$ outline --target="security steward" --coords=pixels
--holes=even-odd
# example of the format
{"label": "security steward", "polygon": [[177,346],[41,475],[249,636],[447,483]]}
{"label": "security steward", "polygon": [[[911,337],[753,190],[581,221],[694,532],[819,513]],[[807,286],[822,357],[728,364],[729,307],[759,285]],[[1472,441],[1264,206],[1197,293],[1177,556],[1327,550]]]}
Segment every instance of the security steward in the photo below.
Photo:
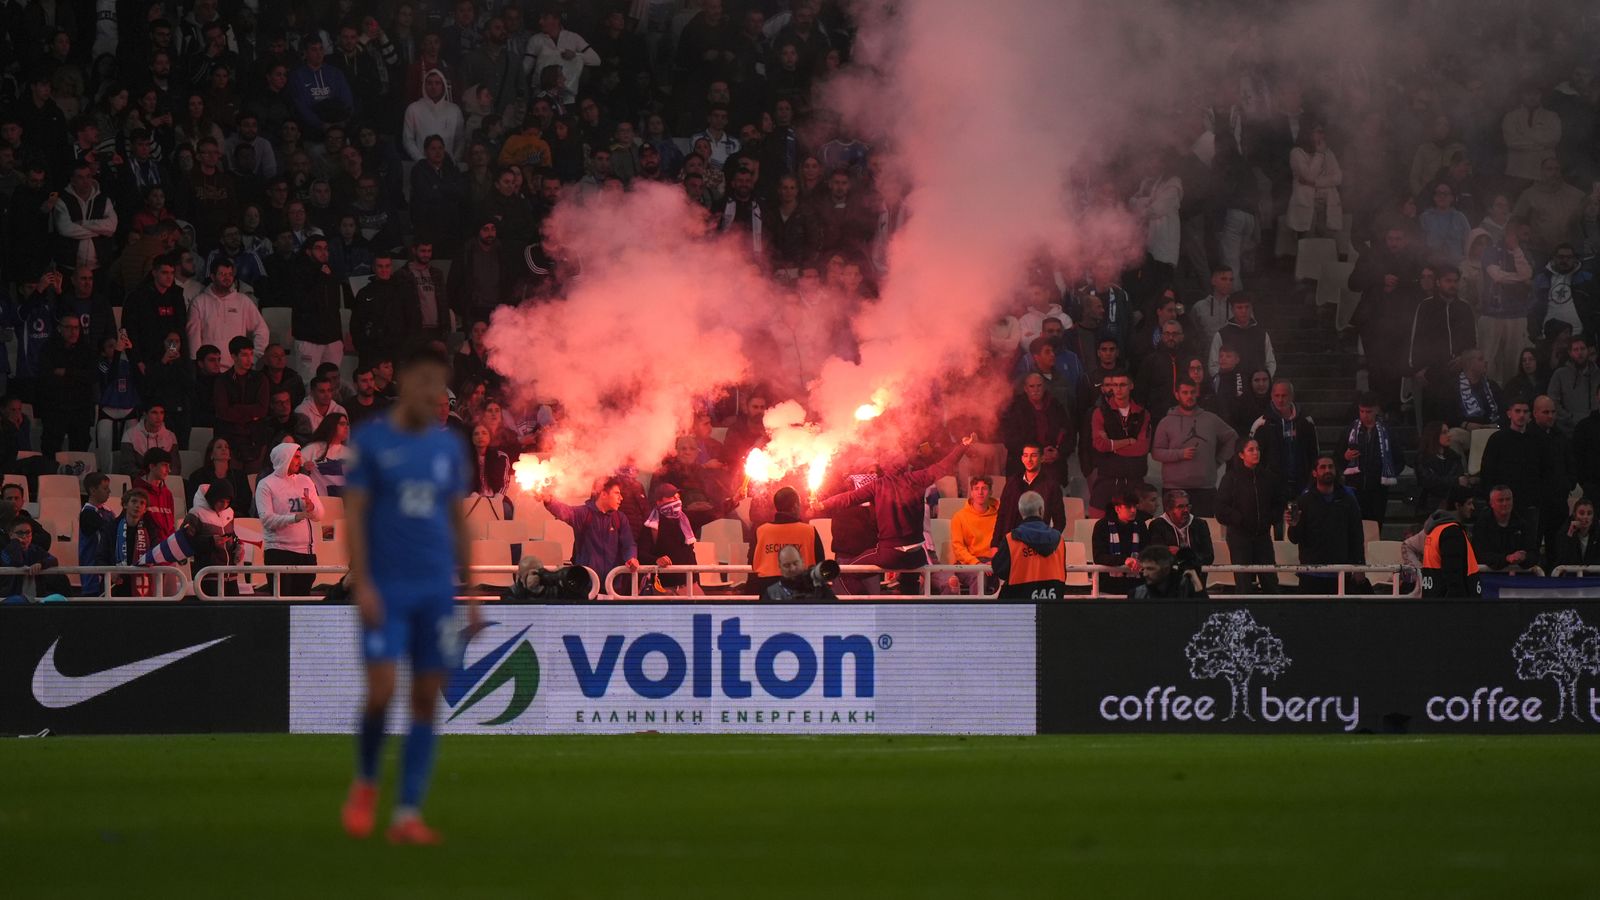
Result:
{"label": "security steward", "polygon": [[1018,510],[1021,520],[1000,544],[992,563],[994,575],[1005,583],[998,594],[1002,598],[1042,600],[1060,600],[1065,594],[1065,557],[1061,532],[1044,521],[1045,501],[1038,492],[1029,491],[1022,494],[1018,501]]}
{"label": "security steward", "polygon": [[1462,487],[1451,491],[1444,508],[1430,515],[1423,527],[1424,538],[1421,566],[1423,596],[1428,597],[1471,598],[1482,597],[1478,575],[1479,565],[1466,528],[1473,516],[1475,501],[1470,489]]}
{"label": "security steward", "polygon": [[800,552],[802,565],[807,571],[826,556],[820,535],[815,527],[801,520],[800,500],[797,491],[790,487],[782,487],[773,494],[774,521],[758,526],[751,546],[749,563],[755,571],[744,592],[765,595],[767,588],[781,579],[783,575],[779,554],[784,546],[793,546]]}

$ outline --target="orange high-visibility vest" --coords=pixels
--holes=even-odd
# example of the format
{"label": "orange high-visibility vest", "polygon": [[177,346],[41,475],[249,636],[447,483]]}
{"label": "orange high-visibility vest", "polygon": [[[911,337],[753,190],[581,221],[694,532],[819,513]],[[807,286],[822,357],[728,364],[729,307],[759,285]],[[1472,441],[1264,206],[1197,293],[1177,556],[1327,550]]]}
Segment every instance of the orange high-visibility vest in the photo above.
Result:
{"label": "orange high-visibility vest", "polygon": [[790,523],[767,523],[758,527],[755,537],[755,546],[752,565],[758,577],[778,578],[782,575],[779,559],[779,552],[783,546],[794,546],[800,553],[804,564],[808,569],[816,564],[815,551],[817,532],[813,526],[800,522]]}
{"label": "orange high-visibility vest", "polygon": [[[1458,522],[1447,521],[1436,527],[1425,536],[1422,557],[1422,569],[1427,570],[1441,570],[1442,564],[1439,544],[1441,533],[1448,527],[1461,527]],[[1479,574],[1479,565],[1471,541],[1463,535],[1466,546],[1467,564],[1465,574],[1469,576]]]}
{"label": "orange high-visibility vest", "polygon": [[1006,580],[1009,587],[1038,582],[1064,582],[1066,578],[1064,549],[1059,542],[1050,554],[1041,557],[1031,546],[1007,534],[1010,557],[1010,572]]}

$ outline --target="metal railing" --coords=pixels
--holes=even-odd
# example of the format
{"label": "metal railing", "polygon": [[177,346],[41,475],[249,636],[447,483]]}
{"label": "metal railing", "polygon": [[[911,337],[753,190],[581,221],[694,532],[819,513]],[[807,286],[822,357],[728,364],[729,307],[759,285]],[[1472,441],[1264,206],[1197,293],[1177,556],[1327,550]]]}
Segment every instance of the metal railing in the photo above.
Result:
{"label": "metal railing", "polygon": [[[1203,567],[1202,571],[1207,575],[1230,573],[1234,574],[1316,576],[1332,575],[1337,579],[1334,593],[1325,596],[1349,596],[1347,578],[1350,574],[1391,574],[1390,590],[1383,595],[1399,598],[1421,598],[1420,569],[1409,565],[1362,565],[1222,565]],[[1303,592],[1276,594],[1243,594],[1253,599],[1298,599],[1309,595]],[[1412,584],[1411,590],[1405,592],[1401,591],[1402,575],[1409,575]]]}
{"label": "metal railing", "polygon": [[[763,596],[756,594],[741,594],[722,591],[707,592],[699,583],[701,574],[736,575],[755,575],[754,567],[743,564],[669,566],[641,565],[634,569],[615,567],[605,578],[603,596],[612,599],[631,599],[640,596],[643,577],[661,575],[684,575],[686,588],[681,597],[712,596],[720,600],[760,600]],[[906,576],[928,576],[930,580],[924,587],[931,587],[931,578],[941,573],[975,575],[977,579],[976,592],[964,596],[985,596],[989,577],[993,578],[990,566],[938,564],[914,569],[890,570],[868,565],[840,565],[840,575],[884,575],[891,572]],[[887,595],[902,598],[945,598],[959,595],[946,593],[935,594],[925,589],[921,595],[893,594]],[[840,600],[875,600],[886,594],[837,594]],[[631,593],[619,593],[616,582],[619,575],[631,578]]]}
{"label": "metal railing", "polygon": [[1549,575],[1553,577],[1582,576],[1588,575],[1595,576],[1600,576],[1600,565],[1562,565],[1554,568]]}
{"label": "metal railing", "polygon": [[[225,588],[218,594],[211,586],[223,584],[227,575],[260,576],[305,574],[335,574],[341,579],[348,574],[348,567],[335,565],[221,565],[207,567],[196,573],[193,578],[195,596],[203,601],[234,600],[314,601],[326,599],[322,594],[298,595],[283,595],[282,590],[282,579],[268,578],[267,590],[256,589],[250,594],[228,595]],[[512,581],[521,569],[514,565],[477,565],[468,568],[469,576],[482,575],[509,575]],[[505,595],[476,593],[458,590],[456,600],[483,601],[500,601]],[[591,587],[586,599],[593,600],[598,598],[600,580],[594,570],[584,567],[589,574]],[[485,583],[474,579],[462,587],[471,588]],[[542,566],[545,571],[554,571],[564,567]]]}
{"label": "metal railing", "polygon": [[[38,601],[37,579],[49,575],[69,576],[102,575],[101,592],[93,596],[97,599],[114,599],[112,593],[114,576],[149,577],[161,593],[154,596],[133,599],[169,602],[181,600],[189,594],[192,584],[188,573],[182,568],[167,566],[144,567],[140,566],[54,566],[34,574],[31,567],[0,567],[0,577],[23,577],[22,590],[15,592],[31,600]],[[164,589],[170,584],[175,586],[175,591],[169,595]]]}

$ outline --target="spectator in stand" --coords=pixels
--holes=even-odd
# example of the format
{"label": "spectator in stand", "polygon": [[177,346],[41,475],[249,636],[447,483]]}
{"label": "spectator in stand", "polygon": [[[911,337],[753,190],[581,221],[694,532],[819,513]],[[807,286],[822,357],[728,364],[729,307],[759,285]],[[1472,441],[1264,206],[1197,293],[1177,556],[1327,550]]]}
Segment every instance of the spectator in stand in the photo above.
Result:
{"label": "spectator in stand", "polygon": [[1315,421],[1300,413],[1294,402],[1294,387],[1287,379],[1279,379],[1271,383],[1269,409],[1252,424],[1249,434],[1260,444],[1265,466],[1279,475],[1282,480],[1282,496],[1293,498],[1306,490],[1318,453]]}
{"label": "spectator in stand", "polygon": [[1539,532],[1536,511],[1516,503],[1514,491],[1506,485],[1497,484],[1489,491],[1489,508],[1480,512],[1472,532],[1472,546],[1482,567],[1494,571],[1529,568],[1539,563]]}
{"label": "spectator in stand", "polygon": [[1234,292],[1234,272],[1226,266],[1213,266],[1210,276],[1211,292],[1199,301],[1189,306],[1185,315],[1187,333],[1191,334],[1196,348],[1203,349],[1211,347],[1213,339],[1232,315],[1230,300]]}
{"label": "spectator in stand", "polygon": [[1574,240],[1579,235],[1579,221],[1588,200],[1584,192],[1566,182],[1559,160],[1552,156],[1542,161],[1539,170],[1539,180],[1521,193],[1512,211],[1513,218],[1527,221],[1530,230],[1522,242],[1530,257],[1542,261],[1548,259],[1560,244]]}
{"label": "spectator in stand", "polygon": [[[1028,344],[1026,353],[1019,357],[1014,373],[1017,378],[1025,380],[1035,373],[1041,377],[1045,390],[1070,416],[1088,405],[1089,390],[1079,359],[1069,350],[1059,350],[1049,334],[1043,333]],[[1051,326],[1059,340],[1062,327],[1058,319],[1047,319],[1046,323]]]}
{"label": "spectator in stand", "polygon": [[1132,492],[1125,492],[1112,499],[1105,515],[1097,521],[1092,531],[1091,546],[1093,564],[1121,569],[1127,573],[1115,575],[1102,574],[1099,579],[1100,594],[1107,596],[1120,596],[1133,588],[1140,576],[1139,554],[1149,542],[1147,528],[1138,516],[1138,496]]}
{"label": "spectator in stand", "polygon": [[187,327],[188,347],[197,349],[207,345],[216,347],[229,346],[235,337],[248,336],[255,354],[263,353],[269,340],[269,330],[255,303],[234,288],[235,269],[230,261],[218,259],[211,273],[211,284],[195,296],[189,308]]}
{"label": "spectator in stand", "polygon": [[231,486],[233,493],[233,509],[237,517],[254,517],[254,503],[248,480],[248,473],[236,463],[231,445],[225,438],[213,437],[204,450],[201,466],[187,477],[184,490],[194,506],[193,498],[219,481],[225,481]]}
{"label": "spectator in stand", "polygon": [[150,276],[129,294],[123,305],[122,326],[129,334],[134,359],[141,373],[145,373],[165,352],[164,342],[168,334],[175,332],[180,336],[180,353],[182,352],[181,337],[187,330],[188,306],[174,280],[180,259],[175,253],[157,257],[152,266]]}
{"label": "spectator in stand", "polygon": [[81,161],[72,166],[70,180],[52,209],[52,232],[57,235],[54,256],[59,265],[71,268],[86,266],[93,270],[106,268],[116,255],[115,237],[118,229],[118,216],[110,196],[102,192],[92,163]]}
{"label": "spectator in stand", "polygon": [[1246,433],[1258,414],[1253,414],[1249,403],[1250,391],[1249,374],[1242,366],[1238,348],[1230,344],[1219,348],[1218,359],[1218,371],[1206,379],[1201,393],[1203,406],[1220,417],[1237,433]]}
{"label": "spectator in stand", "polygon": [[1535,349],[1530,347],[1524,349],[1520,355],[1517,375],[1503,386],[1503,392],[1507,401],[1520,400],[1531,404],[1535,397],[1548,393],[1553,373],[1544,363]]}
{"label": "spectator in stand", "polygon": [[1544,476],[1544,450],[1542,437],[1530,430],[1532,413],[1528,403],[1512,403],[1507,410],[1507,427],[1499,429],[1489,438],[1484,448],[1479,474],[1484,483],[1492,485],[1507,485],[1532,508],[1541,490],[1541,481]]}
{"label": "spectator in stand", "polygon": [[[97,565],[99,560],[109,553],[109,546],[114,540],[115,513],[107,507],[111,494],[110,478],[106,473],[92,472],[83,478],[83,487],[87,498],[79,514],[78,560],[80,565]],[[104,581],[101,575],[83,575],[80,596],[95,597],[102,594]]]}
{"label": "spectator in stand", "polygon": [[1209,525],[1194,511],[1189,494],[1185,490],[1178,489],[1165,492],[1163,514],[1152,519],[1147,526],[1149,544],[1154,547],[1163,547],[1172,553],[1183,567],[1197,569],[1214,564],[1215,554]]}
{"label": "spectator in stand", "polygon": [[1588,417],[1596,409],[1595,402],[1596,393],[1600,390],[1600,368],[1592,359],[1590,341],[1581,335],[1574,335],[1568,349],[1569,359],[1551,375],[1548,390],[1555,407],[1555,420],[1564,431],[1570,433],[1577,423]]}
{"label": "spectator in stand", "polygon": [[228,344],[233,364],[225,374],[216,379],[212,391],[215,414],[215,434],[225,438],[240,458],[254,464],[261,452],[260,423],[266,418],[269,392],[265,376],[253,369],[255,353],[250,337],[237,336]]}
{"label": "spectator in stand", "polygon": [[[917,569],[927,564],[923,522],[925,511],[924,495],[929,487],[941,477],[954,473],[957,464],[975,439],[976,434],[968,434],[943,458],[929,466],[914,469],[893,459],[888,473],[851,491],[837,494],[822,501],[818,507],[825,515],[866,502],[872,502],[877,526],[877,545],[870,554],[853,561],[857,564],[876,565],[889,570]],[[898,581],[902,590],[914,593],[918,578],[902,576]]]}
{"label": "spectator in stand", "polygon": [[[1225,529],[1225,539],[1233,565],[1277,565],[1270,530],[1282,518],[1283,484],[1281,477],[1263,464],[1261,445],[1251,437],[1241,442],[1238,455],[1229,465],[1219,488],[1216,519]],[[1240,589],[1247,592],[1275,593],[1279,587],[1277,576],[1272,573],[1238,575],[1236,581]]]}
{"label": "spectator in stand", "polygon": [[[300,448],[287,442],[272,446],[270,454],[271,473],[258,480],[254,496],[255,507],[262,524],[264,543],[263,563],[268,566],[312,566],[317,562],[314,552],[318,524],[325,516],[325,508],[310,478],[302,472],[303,461]],[[312,574],[286,574],[281,576],[281,595],[287,597],[309,597],[316,576]]]}
{"label": "spectator in stand", "polygon": [[281,344],[273,343],[267,346],[264,356],[264,364],[261,370],[266,379],[269,391],[274,392],[281,389],[289,392],[292,405],[297,405],[306,398],[307,391],[305,382],[298,373],[288,366],[288,352]]}
{"label": "spectator in stand", "polygon": [[[1358,565],[1366,563],[1365,540],[1360,509],[1355,497],[1338,479],[1339,464],[1332,455],[1322,454],[1316,458],[1311,487],[1299,495],[1294,505],[1285,512],[1288,539],[1300,546],[1300,562],[1304,565]],[[1313,594],[1337,593],[1339,582],[1336,574],[1300,573],[1299,578],[1302,593]],[[1366,574],[1357,572],[1346,575],[1346,591],[1359,590],[1367,584]]]}
{"label": "spectator in stand", "polygon": [[1514,219],[1508,224],[1503,242],[1490,248],[1485,254],[1484,265],[1487,281],[1479,312],[1477,345],[1482,348],[1488,365],[1488,374],[1498,382],[1503,382],[1515,374],[1517,357],[1528,338],[1528,319],[1533,307],[1532,286],[1532,269],[1523,246],[1531,230],[1524,220]]}
{"label": "spectator in stand", "polygon": [[166,410],[159,402],[147,403],[140,425],[126,432],[123,450],[126,466],[124,470],[130,473],[137,471],[142,467],[142,462],[151,449],[161,449],[171,455],[178,451],[178,437],[165,426]]}
{"label": "spectator in stand", "polygon": [[1198,406],[1199,386],[1185,381],[1177,386],[1175,393],[1177,404],[1156,426],[1151,456],[1163,464],[1163,483],[1168,489],[1181,488],[1187,491],[1186,499],[1193,504],[1197,516],[1213,517],[1216,503],[1216,471],[1233,455],[1238,435],[1218,416]]}
{"label": "spectator in stand", "polygon": [[1555,247],[1551,260],[1534,279],[1535,300],[1528,324],[1530,333],[1544,333],[1551,323],[1559,322],[1571,327],[1575,336],[1581,336],[1593,341],[1600,332],[1600,299],[1595,274],[1582,266],[1578,253],[1572,244],[1563,242]]}
{"label": "spectator in stand", "polygon": [[320,137],[327,126],[346,123],[356,112],[356,100],[341,70],[324,63],[326,50],[321,35],[315,31],[302,38],[303,64],[290,73],[288,90],[294,106],[295,118],[307,129],[309,136]]}
{"label": "spectator in stand", "polygon": [[1162,338],[1159,346],[1142,359],[1136,381],[1136,398],[1149,412],[1152,421],[1159,421],[1174,403],[1176,386],[1187,378],[1187,352],[1184,346],[1183,326],[1173,319],[1162,326]]}
{"label": "spectator in stand", "polygon": [[1002,535],[992,561],[994,577],[1004,583],[998,594],[1003,598],[1042,600],[1060,600],[1065,594],[1065,555],[1061,532],[1042,519],[1045,501],[1037,492],[1029,491],[1019,496],[1017,514],[1021,519],[1012,530]]}
{"label": "spectator in stand", "polygon": [[305,416],[294,411],[289,390],[281,388],[269,389],[266,415],[257,426],[250,446],[258,450],[248,458],[253,471],[260,456],[259,447],[273,447],[287,438],[298,445],[309,441],[313,430]]}
{"label": "spectator in stand", "polygon": [[1417,304],[1422,295],[1418,285],[1422,264],[1411,246],[1409,230],[1398,222],[1393,222],[1384,230],[1382,242],[1363,251],[1348,280],[1348,288],[1361,292],[1361,299],[1352,315],[1351,324],[1359,334],[1370,371],[1372,388],[1385,398],[1399,398],[1400,378],[1410,373],[1403,368],[1408,350],[1408,336]]}
{"label": "spectator in stand", "polygon": [[[972,566],[990,564],[998,548],[995,540],[998,505],[992,497],[992,479],[986,475],[977,475],[970,478],[966,504],[952,516],[950,523],[952,556],[956,564]],[[952,594],[978,594],[978,576],[974,573],[952,573],[945,586],[945,592]]]}
{"label": "spectator in stand", "polygon": [[298,285],[294,296],[291,330],[294,341],[293,353],[298,370],[307,381],[314,376],[318,367],[325,363],[339,364],[344,356],[342,310],[350,293],[347,281],[335,275],[329,261],[329,242],[320,236],[309,241],[303,252]]}
{"label": "spectator in stand", "polygon": [[[653,506],[644,522],[639,543],[639,555],[657,567],[696,565],[695,535],[676,487],[669,482],[660,482],[652,486]],[[665,574],[658,572],[654,580],[655,592],[670,594],[684,594],[687,590],[687,579],[694,576]],[[787,500],[791,508],[798,508],[798,496],[792,496]],[[812,535],[818,549],[821,544],[813,529]],[[778,554],[773,553],[774,563]],[[814,550],[808,544],[806,550]]]}
{"label": "spectator in stand", "polygon": [[153,533],[158,541],[163,540],[172,533],[176,526],[176,508],[175,499],[166,481],[172,467],[172,456],[168,451],[157,448],[147,452],[143,458],[140,473],[132,479],[131,487],[142,492],[147,496],[149,518]]}
{"label": "spectator in stand", "polygon": [[96,404],[95,349],[82,336],[83,324],[77,315],[69,313],[59,316],[56,335],[46,344],[41,359],[37,408],[43,427],[39,451],[47,457],[62,449],[63,441],[71,451],[89,451]]}
{"label": "spectator in stand", "polygon": [[[59,592],[55,583],[46,580],[49,576],[40,577],[40,573],[58,566],[58,559],[34,543],[35,532],[41,526],[29,519],[18,517],[7,523],[7,541],[0,549],[0,567],[28,569],[31,576],[39,580],[32,586],[31,599]],[[0,578],[0,596],[8,599],[20,596],[29,585],[30,576],[19,575]]]}
{"label": "spectator in stand", "polygon": [[1039,448],[1043,455],[1043,463],[1059,481],[1064,481],[1068,470],[1068,461],[1076,445],[1077,435],[1070,412],[1049,394],[1042,375],[1034,373],[1022,378],[1021,388],[1003,414],[1000,423],[1000,431],[1011,463],[1007,468],[1008,475],[1018,474],[1021,470],[1019,461],[1024,447],[1031,445]]}
{"label": "spectator in stand", "polygon": [[1067,525],[1063,493],[1059,480],[1044,464],[1043,450],[1036,442],[1024,441],[1016,455],[1016,468],[1008,467],[1011,472],[999,501],[997,517],[993,531],[994,547],[1017,524],[1016,501],[1025,492],[1034,491],[1044,498],[1045,507],[1041,514],[1051,526],[1062,531]]}
{"label": "spectator in stand", "polygon": [[1398,474],[1404,463],[1398,447],[1394,444],[1388,426],[1381,420],[1381,403],[1377,396],[1369,392],[1359,397],[1357,419],[1351,426],[1345,441],[1343,477],[1355,494],[1364,519],[1375,521],[1381,526],[1386,520],[1389,488],[1398,483]]}
{"label": "spectator in stand", "polygon": [[1289,164],[1294,179],[1284,223],[1290,230],[1304,237],[1324,237],[1343,229],[1343,215],[1339,187],[1343,181],[1343,174],[1336,156],[1328,146],[1324,128],[1320,124],[1301,128],[1301,138],[1289,155]]}
{"label": "spectator in stand", "polygon": [[106,338],[116,335],[116,326],[112,307],[96,284],[96,277],[94,271],[85,266],[78,266],[71,271],[70,288],[64,291],[57,288],[51,301],[56,315],[72,314],[78,317],[82,326],[83,339],[91,346],[99,350]]}
{"label": "spectator in stand", "polygon": [[[1435,269],[1434,292],[1417,304],[1409,326],[1409,351],[1406,367],[1418,386],[1436,391],[1448,386],[1448,369],[1461,354],[1477,345],[1475,316],[1470,306],[1457,295],[1462,275],[1454,266],[1445,265]],[[1369,350],[1369,360],[1376,361]],[[1380,399],[1389,402],[1381,393]]]}
{"label": "spectator in stand", "polygon": [[1435,420],[1426,423],[1421,431],[1417,453],[1415,470],[1418,483],[1415,508],[1420,513],[1438,510],[1450,493],[1458,488],[1472,488],[1478,479],[1465,473],[1465,459],[1452,448],[1449,430],[1442,421]]}
{"label": "spectator in stand", "polygon": [[1256,320],[1253,314],[1253,301],[1249,294],[1240,293],[1232,296],[1230,302],[1231,316],[1211,340],[1208,359],[1208,371],[1214,374],[1219,371],[1221,349],[1223,345],[1233,346],[1239,353],[1241,367],[1251,371],[1263,368],[1271,374],[1276,374],[1277,362],[1270,335]]}
{"label": "spectator in stand", "polygon": [[1092,474],[1089,507],[1096,516],[1100,515],[1112,498],[1130,492],[1143,482],[1147,470],[1152,426],[1150,415],[1131,399],[1132,382],[1125,373],[1107,376],[1102,385],[1105,395],[1092,414],[1090,428],[1092,452],[1087,455],[1091,464],[1085,467],[1087,474]]}
{"label": "spectator in stand", "polygon": [[1466,151],[1466,146],[1454,133],[1455,129],[1450,117],[1444,113],[1432,117],[1428,137],[1420,143],[1413,154],[1407,188],[1414,195],[1421,195],[1429,184],[1434,183],[1439,172],[1453,156]]}
{"label": "spectator in stand", "polygon": [[1454,394],[1441,404],[1447,410],[1443,420],[1450,426],[1451,447],[1457,454],[1465,458],[1469,456],[1472,431],[1499,428],[1506,424],[1506,399],[1499,385],[1488,377],[1487,361],[1482,350],[1474,348],[1462,353],[1459,369],[1454,380]]}
{"label": "spectator in stand", "polygon": [[1600,502],[1600,392],[1597,392],[1594,410],[1574,426],[1572,445],[1575,463],[1575,473],[1583,489],[1583,496]]}
{"label": "spectator in stand", "polygon": [[1564,529],[1559,531],[1554,545],[1546,548],[1547,568],[1551,571],[1560,566],[1600,566],[1600,540],[1596,540],[1594,525],[1595,515],[1595,502],[1587,497],[1576,502]]}
{"label": "spectator in stand", "polygon": [[1432,189],[1432,206],[1421,212],[1418,218],[1429,260],[1437,264],[1456,265],[1462,260],[1471,226],[1467,218],[1455,205],[1455,191],[1447,182],[1437,182]]}
{"label": "spectator in stand", "polygon": [[363,365],[371,366],[379,355],[392,357],[398,354],[407,342],[421,331],[420,313],[416,304],[407,302],[406,290],[402,282],[394,277],[394,263],[387,251],[381,251],[375,258],[373,276],[351,300],[349,330],[355,350]]}
{"label": "spectator in stand", "polygon": [[304,417],[313,431],[320,429],[325,419],[336,414],[348,417],[348,411],[334,399],[336,391],[336,383],[332,378],[324,376],[313,378],[308,395],[295,409],[295,413]]}
{"label": "spectator in stand", "polygon": [[[427,72],[423,78],[423,96],[409,104],[405,112],[402,130],[402,145],[409,158],[420,161],[427,160],[436,173],[445,161],[464,158],[466,130],[461,108],[452,102],[449,86],[443,73],[436,69]],[[439,141],[437,159],[429,156],[429,143]]]}
{"label": "spectator in stand", "polygon": [[1542,105],[1543,92],[1539,84],[1527,83],[1520,88],[1519,107],[1507,113],[1502,120],[1502,136],[1507,150],[1505,174],[1511,178],[1530,182],[1540,178],[1542,163],[1553,156],[1561,138],[1562,128],[1559,116]]}
{"label": "spectator in stand", "polygon": [[635,571],[639,565],[634,537],[626,519],[620,511],[624,493],[617,478],[609,478],[599,484],[598,489],[583,506],[573,507],[552,498],[547,492],[538,497],[550,513],[573,528],[575,537],[572,564],[591,568],[603,580],[612,569],[623,566]]}
{"label": "spectator in stand", "polygon": [[303,471],[312,481],[321,496],[342,497],[345,481],[346,457],[349,452],[350,425],[348,416],[342,413],[332,413],[326,417],[303,448]]}
{"label": "spectator in stand", "polygon": [[359,370],[355,374],[355,392],[348,402],[347,410],[353,425],[359,425],[362,421],[380,414],[389,407],[389,400],[377,392],[375,370],[371,367]]}
{"label": "spectator in stand", "polygon": [[1539,513],[1541,545],[1547,548],[1553,547],[1562,524],[1570,514],[1569,497],[1577,484],[1575,460],[1573,456],[1572,443],[1568,435],[1557,427],[1557,416],[1555,404],[1549,396],[1541,396],[1535,399],[1532,409],[1533,424],[1529,429],[1539,440],[1540,456],[1540,474],[1534,499]]}

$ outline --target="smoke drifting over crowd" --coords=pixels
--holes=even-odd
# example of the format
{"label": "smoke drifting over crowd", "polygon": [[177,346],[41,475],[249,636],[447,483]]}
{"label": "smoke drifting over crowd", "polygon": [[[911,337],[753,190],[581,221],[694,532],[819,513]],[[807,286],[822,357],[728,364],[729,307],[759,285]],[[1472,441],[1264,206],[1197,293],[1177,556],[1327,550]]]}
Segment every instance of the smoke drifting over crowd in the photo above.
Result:
{"label": "smoke drifting over crowd", "polygon": [[[906,436],[963,410],[991,416],[999,402],[993,375],[980,376],[991,322],[1016,310],[1018,290],[1039,258],[1069,285],[1097,258],[1135,264],[1143,255],[1143,227],[1124,205],[1141,158],[1162,149],[1185,153],[1206,130],[1205,108],[1235,101],[1217,89],[1250,53],[1290,58],[1302,69],[1323,59],[1328,79],[1372,76],[1363,69],[1381,48],[1362,33],[1360,11],[1346,3],[1219,22],[1201,9],[1112,9],[1096,4],[1040,0],[973,7],[965,0],[918,0],[856,9],[859,30],[847,73],[830,84],[824,107],[841,112],[844,131],[873,145],[876,193],[881,196],[878,297],[847,310],[859,357],[816,359],[817,374],[796,397],[778,389],[771,400],[802,402],[807,426],[789,429],[778,468],[794,472],[850,443],[903,453]],[[797,380],[773,346],[770,325],[787,317],[827,319],[834,309],[812,309],[758,271],[745,232],[715,236],[717,218],[693,207],[677,187],[638,183],[628,194],[598,194],[561,206],[545,229],[583,263],[583,275],[561,301],[497,313],[489,338],[493,364],[527,394],[562,401],[564,414],[556,447],[544,464],[563,494],[577,494],[620,463],[651,469],[690,425],[693,405],[736,383],[789,384]],[[855,412],[874,402],[895,414],[866,426]]]}

